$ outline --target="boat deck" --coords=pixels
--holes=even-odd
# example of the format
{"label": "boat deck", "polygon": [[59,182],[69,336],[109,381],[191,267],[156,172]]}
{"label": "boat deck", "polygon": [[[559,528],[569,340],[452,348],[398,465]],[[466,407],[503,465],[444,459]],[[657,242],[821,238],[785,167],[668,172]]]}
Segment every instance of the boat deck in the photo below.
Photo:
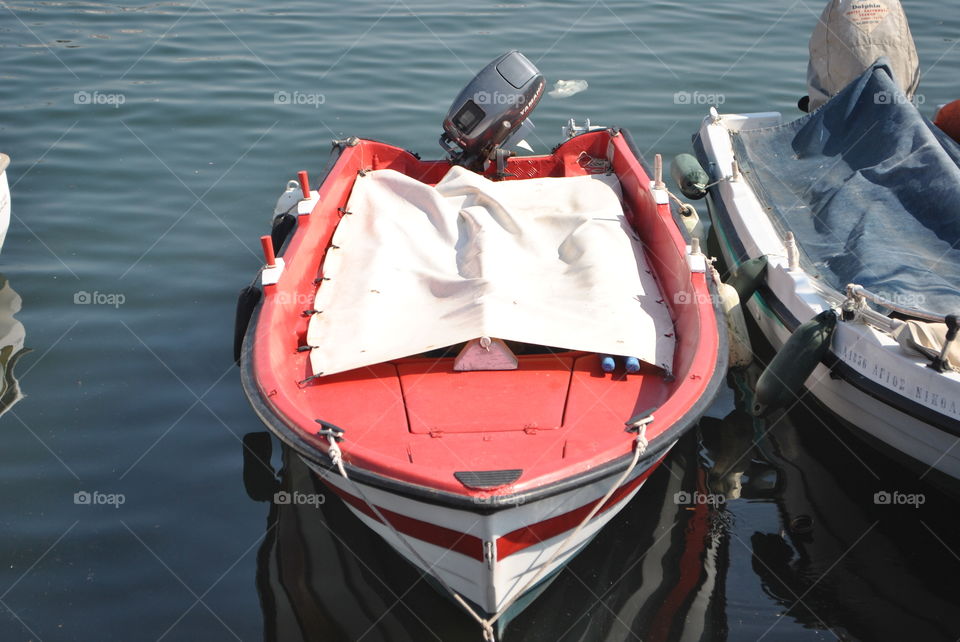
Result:
{"label": "boat deck", "polygon": [[582,457],[591,452],[600,452],[625,441],[624,422],[638,412],[660,406],[666,398],[662,372],[646,364],[638,374],[602,373],[597,355],[582,353],[563,353],[552,355],[520,355],[519,368],[508,376],[496,371],[453,372],[453,359],[406,359],[327,377],[322,385],[310,387],[303,399],[316,416],[347,430],[346,436],[351,448],[360,447],[401,467],[405,461],[412,469],[454,468],[458,471],[490,470],[492,462],[499,469],[520,469],[530,473],[555,469],[559,459]]}

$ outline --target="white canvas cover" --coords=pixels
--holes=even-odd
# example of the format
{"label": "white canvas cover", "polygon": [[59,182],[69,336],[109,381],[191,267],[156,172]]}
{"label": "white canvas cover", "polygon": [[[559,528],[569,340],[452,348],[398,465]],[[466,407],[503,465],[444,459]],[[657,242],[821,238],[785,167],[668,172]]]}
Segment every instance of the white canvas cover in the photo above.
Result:
{"label": "white canvas cover", "polygon": [[[811,111],[819,107],[858,77],[879,58],[886,57],[897,82],[909,99],[914,95],[920,79],[918,54],[903,8],[898,0],[830,0],[823,12],[812,34],[809,45],[808,88]],[[877,101],[894,100],[896,96],[877,96]]]}
{"label": "white canvas cover", "polygon": [[313,373],[328,375],[411,355],[485,336],[570,349],[632,356],[669,370],[674,350],[673,325],[662,296],[648,269],[641,244],[624,219],[616,176],[590,176],[494,182],[455,166],[434,188],[393,170],[378,170],[357,177],[345,214],[336,230],[322,270],[325,278],[318,289],[308,332]]}

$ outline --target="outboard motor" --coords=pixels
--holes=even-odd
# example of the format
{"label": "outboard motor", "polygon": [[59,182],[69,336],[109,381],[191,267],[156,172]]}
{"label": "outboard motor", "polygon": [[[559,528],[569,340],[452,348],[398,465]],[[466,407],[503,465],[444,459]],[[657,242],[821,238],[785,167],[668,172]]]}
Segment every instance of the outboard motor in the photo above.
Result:
{"label": "outboard motor", "polygon": [[909,99],[915,94],[920,78],[918,55],[903,8],[898,0],[830,0],[819,19],[809,42],[810,59],[808,69],[809,102],[803,111],[814,111],[858,77],[881,56],[888,59],[896,81]]}
{"label": "outboard motor", "polygon": [[[444,133],[440,136],[440,144],[449,154],[452,162],[474,171],[482,171],[489,160],[493,159],[506,141],[515,134],[543,95],[546,80],[533,63],[518,51],[511,51],[497,58],[477,74],[455,99],[443,122]],[[450,147],[451,142],[460,149]]]}

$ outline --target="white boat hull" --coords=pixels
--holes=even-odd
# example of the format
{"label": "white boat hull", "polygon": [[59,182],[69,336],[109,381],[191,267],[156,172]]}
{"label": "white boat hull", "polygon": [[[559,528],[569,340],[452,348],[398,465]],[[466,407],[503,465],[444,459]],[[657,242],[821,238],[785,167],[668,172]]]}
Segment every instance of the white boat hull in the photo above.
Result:
{"label": "white boat hull", "polygon": [[[922,465],[924,469],[921,474],[929,470],[937,470],[955,479],[960,479],[960,445],[957,437],[897,409],[877,398],[864,392],[842,379],[835,379],[830,376],[830,369],[820,364],[806,382],[806,387],[814,397],[834,413],[867,434]],[[790,336],[789,330],[781,323],[764,312],[756,301],[752,301],[748,306],[754,318],[764,318],[763,334],[778,351]],[[854,336],[839,337],[835,339],[833,349],[842,351],[844,346],[855,346],[861,350],[868,340],[862,333],[850,333]],[[883,368],[889,372],[902,372],[906,369],[894,357],[878,361],[877,369]],[[960,403],[960,397],[954,397],[955,401]]]}
{"label": "white boat hull", "polygon": [[[818,365],[805,384],[806,390],[824,406],[869,437],[905,456],[924,477],[936,471],[933,478],[955,487],[960,477],[960,435],[955,429],[960,423],[960,373],[940,373],[928,367],[928,360],[905,352],[891,335],[880,328],[858,321],[838,323],[831,346],[835,374],[824,364]],[[714,193],[711,213],[724,259],[731,268],[748,259],[766,255],[769,261],[766,281],[768,301],[761,292],[754,295],[746,306],[772,348],[779,350],[792,333],[784,321],[785,314],[803,322],[843,301],[843,295],[800,270],[789,270],[785,245],[746,180],[720,182]],[[779,113],[724,115],[715,122],[708,116],[700,130],[700,138],[713,180],[731,176],[734,155],[728,131],[770,126],[780,123]]]}
{"label": "white boat hull", "polygon": [[0,247],[2,247],[9,225],[11,212],[10,197],[10,193],[6,170],[9,163],[9,157],[5,154],[0,153]]}
{"label": "white boat hull", "polygon": [[[514,599],[553,575],[590,542],[600,529],[627,505],[662,459],[645,468],[638,466],[612,496],[610,501],[573,537],[567,540],[593,506],[607,494],[619,474],[533,502],[491,512],[469,511],[416,500],[364,484],[358,486],[362,493],[392,524],[393,528],[384,524],[365,503],[352,480],[346,480],[337,473],[304,459],[308,466],[344,500],[353,513],[411,563],[429,575],[437,578],[488,615],[496,613]],[[538,581],[528,586],[535,576]]]}

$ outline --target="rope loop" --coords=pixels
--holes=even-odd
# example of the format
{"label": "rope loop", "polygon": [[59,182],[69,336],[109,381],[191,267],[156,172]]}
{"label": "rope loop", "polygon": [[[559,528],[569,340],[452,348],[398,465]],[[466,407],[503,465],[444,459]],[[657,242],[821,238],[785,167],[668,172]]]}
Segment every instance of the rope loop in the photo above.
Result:
{"label": "rope loop", "polygon": [[855,284],[848,284],[846,290],[846,297],[841,305],[841,315],[844,321],[859,321],[864,311],[868,309],[866,297],[858,291],[859,286]]}
{"label": "rope loop", "polygon": [[342,452],[339,447],[334,436],[328,433],[327,438],[329,446],[328,450],[328,454],[334,466],[338,468],[341,474],[345,479],[349,479],[342,464]]}
{"label": "rope loop", "polygon": [[638,428],[638,433],[635,442],[635,446],[641,457],[646,452],[649,442],[646,436],[646,429],[647,423],[643,423]]}
{"label": "rope loop", "polygon": [[483,636],[485,642],[496,642],[496,637],[492,626],[489,621],[484,620],[481,624],[483,628]]}

